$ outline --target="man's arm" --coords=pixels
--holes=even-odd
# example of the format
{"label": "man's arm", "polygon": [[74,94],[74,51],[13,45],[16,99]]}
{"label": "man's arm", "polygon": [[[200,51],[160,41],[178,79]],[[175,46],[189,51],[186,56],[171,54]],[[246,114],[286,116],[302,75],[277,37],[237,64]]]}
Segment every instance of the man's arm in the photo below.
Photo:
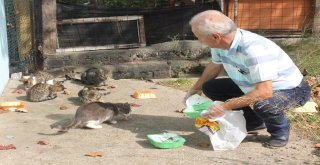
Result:
{"label": "man's arm", "polygon": [[185,106],[186,102],[186,100],[191,96],[198,93],[201,93],[202,87],[203,84],[208,80],[212,78],[213,78],[217,77],[220,72],[222,68],[222,66],[221,64],[217,64],[210,62],[206,67],[202,74],[198,80],[193,87],[189,89],[182,102]]}
{"label": "man's arm", "polygon": [[248,106],[250,106],[257,102],[257,101],[261,101],[272,97],[273,93],[272,86],[272,82],[270,81],[266,81],[262,82],[256,83],[256,88],[250,92],[240,97],[231,99],[228,100],[223,103],[215,105],[210,106],[208,110],[201,114],[202,118],[213,117],[217,117],[223,115],[226,110],[231,110]]}
{"label": "man's arm", "polygon": [[261,101],[272,97],[273,93],[272,86],[272,82],[270,81],[263,81],[265,82],[260,82],[255,84],[256,88],[250,92],[240,97],[231,99],[226,101],[225,103],[221,104],[222,108],[226,110],[230,110],[244,107],[252,105],[258,101]]}

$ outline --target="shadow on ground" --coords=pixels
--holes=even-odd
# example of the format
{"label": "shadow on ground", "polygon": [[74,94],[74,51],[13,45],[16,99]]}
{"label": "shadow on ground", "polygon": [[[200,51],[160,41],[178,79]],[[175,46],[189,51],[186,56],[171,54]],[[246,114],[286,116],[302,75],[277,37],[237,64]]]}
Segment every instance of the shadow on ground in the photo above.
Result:
{"label": "shadow on ground", "polygon": [[[128,121],[124,121],[120,116],[116,118],[119,123],[113,124],[107,124],[110,126],[120,129],[127,130],[135,134],[137,138],[142,139],[146,139],[137,141],[138,144],[145,148],[154,148],[150,144],[147,139],[147,134],[155,134],[167,132],[175,132],[182,136],[186,141],[184,145],[187,146],[203,150],[213,150],[209,144],[209,137],[195,128],[193,124],[194,120],[190,118],[180,117],[157,116],[136,114],[132,114]],[[45,117],[57,121],[50,124],[53,126],[58,126],[56,125],[66,126],[70,124],[74,118],[74,114],[50,114]],[[208,145],[207,147],[203,147],[199,146],[199,143],[207,143]],[[41,135],[57,135],[56,133],[52,134],[38,133]]]}
{"label": "shadow on ground", "polygon": [[[135,134],[137,138],[144,139],[147,140],[142,140],[136,142],[144,148],[154,148],[150,144],[147,139],[147,134],[157,134],[167,132],[174,132],[185,138],[186,142],[185,141],[184,146],[186,146],[202,150],[212,150],[211,146],[209,143],[210,141],[208,136],[201,132],[196,129],[194,125],[194,119],[190,118],[182,117],[157,116],[150,115],[132,114],[129,120],[129,124],[125,121],[120,120],[117,124],[111,125],[114,127],[130,131]],[[204,147],[199,146],[200,142],[202,144],[208,144]]]}

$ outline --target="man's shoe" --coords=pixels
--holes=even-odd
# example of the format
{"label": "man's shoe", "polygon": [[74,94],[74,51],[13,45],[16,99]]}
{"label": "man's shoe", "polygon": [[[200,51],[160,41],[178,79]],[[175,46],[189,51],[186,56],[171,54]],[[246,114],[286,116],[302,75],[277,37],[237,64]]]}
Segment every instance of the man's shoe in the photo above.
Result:
{"label": "man's shoe", "polygon": [[257,126],[256,124],[255,126],[247,125],[247,132],[251,132],[264,129],[266,128],[266,125],[263,123]]}
{"label": "man's shoe", "polygon": [[270,148],[274,148],[283,147],[287,145],[288,141],[289,138],[285,136],[280,136],[282,137],[274,138],[276,137],[271,137],[268,142],[265,143],[264,146]]}

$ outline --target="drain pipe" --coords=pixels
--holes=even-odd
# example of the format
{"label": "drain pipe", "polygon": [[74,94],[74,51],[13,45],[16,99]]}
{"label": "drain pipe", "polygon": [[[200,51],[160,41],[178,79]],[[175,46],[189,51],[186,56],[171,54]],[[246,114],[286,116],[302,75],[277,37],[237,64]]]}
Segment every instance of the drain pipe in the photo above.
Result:
{"label": "drain pipe", "polygon": [[238,0],[234,0],[234,21],[237,26],[238,18]]}
{"label": "drain pipe", "polygon": [[225,12],[224,0],[221,0],[220,3],[221,12],[225,14],[226,16],[227,14]]}

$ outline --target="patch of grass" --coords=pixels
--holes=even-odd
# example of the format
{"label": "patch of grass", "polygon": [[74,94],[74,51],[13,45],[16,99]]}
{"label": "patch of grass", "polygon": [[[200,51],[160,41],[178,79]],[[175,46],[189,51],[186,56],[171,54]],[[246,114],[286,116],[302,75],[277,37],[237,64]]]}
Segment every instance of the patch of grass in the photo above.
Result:
{"label": "patch of grass", "polygon": [[320,38],[316,37],[310,37],[308,38],[304,38],[293,44],[284,44],[280,45],[285,51],[289,53],[295,63],[302,72],[305,68],[308,71],[309,75],[320,75],[320,68],[319,70],[320,62],[320,46],[319,48],[320,42]]}
{"label": "patch of grass", "polygon": [[177,89],[183,90],[187,90],[193,86],[196,81],[197,80],[194,80],[186,78],[179,78],[175,80],[162,81],[158,83],[161,85],[171,87]]}
{"label": "patch of grass", "polygon": [[[320,68],[319,70],[320,62],[320,41],[318,37],[310,37],[308,38],[304,38],[293,44],[280,45],[291,57],[297,66],[302,72],[306,70],[308,74],[304,79],[309,79],[313,76],[319,77],[320,73]],[[311,115],[307,113],[300,113],[290,112],[287,113],[293,128],[299,130],[300,133],[308,136],[315,140],[320,140],[320,116],[319,112],[316,114]]]}
{"label": "patch of grass", "polygon": [[287,115],[291,123],[292,128],[296,130],[297,130],[298,133],[304,136],[306,136],[312,139],[312,140],[319,141],[320,139],[320,114],[318,113],[302,113],[292,112],[288,112]]}

